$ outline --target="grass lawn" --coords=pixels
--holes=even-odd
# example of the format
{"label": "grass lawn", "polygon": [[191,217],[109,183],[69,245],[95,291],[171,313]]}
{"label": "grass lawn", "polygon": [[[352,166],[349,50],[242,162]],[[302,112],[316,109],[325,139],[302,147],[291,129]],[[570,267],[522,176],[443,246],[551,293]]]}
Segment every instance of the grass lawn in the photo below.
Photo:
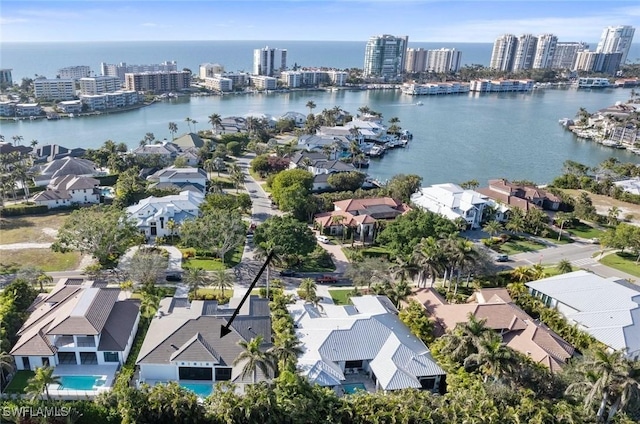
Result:
{"label": "grass lawn", "polygon": [[382,246],[370,246],[365,248],[361,247],[343,247],[342,249],[346,257],[351,259],[354,254],[361,254],[365,257],[388,258],[391,256],[391,252],[386,248]]}
{"label": "grass lawn", "polygon": [[581,222],[572,227],[565,230],[574,236],[575,236],[587,239],[596,238],[600,238],[604,232],[604,231],[595,228],[585,223]]}
{"label": "grass lawn", "polygon": [[25,216],[0,218],[0,244],[7,244],[27,242],[39,243],[52,242],[56,239],[52,236],[43,232],[44,227],[55,230],[59,229],[71,212],[66,211],[64,212],[59,212],[33,216]]}
{"label": "grass lawn", "polygon": [[300,272],[330,272],[335,271],[336,268],[332,261],[331,266],[326,266],[325,264],[321,264],[316,258],[312,257],[306,257],[302,263],[295,267],[292,267],[293,270]]}
{"label": "grass lawn", "polygon": [[187,269],[192,268],[201,268],[207,271],[224,270],[228,267],[224,265],[221,260],[217,258],[201,257],[197,257],[195,258],[191,258],[187,260],[183,261],[183,268]]}
{"label": "grass lawn", "polygon": [[[167,297],[172,297],[175,293],[176,289],[175,287],[165,286],[156,286],[157,289],[159,293],[160,298]],[[131,294],[131,299],[142,299],[141,292],[137,291]]]}
{"label": "grass lawn", "polygon": [[10,394],[25,394],[24,389],[26,388],[28,379],[34,376],[34,371],[21,370],[17,371],[13,378],[5,390],[5,393]]}
{"label": "grass lawn", "polygon": [[337,305],[348,305],[349,303],[350,294],[353,290],[353,287],[348,289],[330,289],[328,290],[334,303]]}
{"label": "grass lawn", "polygon": [[536,241],[529,239],[521,238],[517,239],[513,238],[505,243],[497,244],[492,247],[500,253],[508,254],[508,255],[534,251],[542,249],[546,247],[545,245]]}
{"label": "grass lawn", "polygon": [[45,248],[46,249],[30,249],[4,250],[0,251],[0,264],[7,265],[14,263],[19,264],[21,267],[28,266],[38,267],[46,272],[58,271],[75,270],[79,266],[81,259],[81,254],[78,252],[58,253]]}
{"label": "grass lawn", "polygon": [[629,253],[613,253],[605,256],[599,261],[605,265],[635,276],[640,277],[640,265],[636,264],[637,256],[633,255]]}

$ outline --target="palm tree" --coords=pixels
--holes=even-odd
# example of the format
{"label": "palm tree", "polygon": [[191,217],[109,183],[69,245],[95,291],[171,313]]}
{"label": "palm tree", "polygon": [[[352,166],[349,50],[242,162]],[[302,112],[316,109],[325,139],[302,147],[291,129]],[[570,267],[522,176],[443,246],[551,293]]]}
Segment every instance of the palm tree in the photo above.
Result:
{"label": "palm tree", "polygon": [[37,276],[36,281],[39,285],[41,294],[42,293],[44,293],[44,285],[53,283],[53,278],[45,273],[44,272]]}
{"label": "palm tree", "polygon": [[221,117],[219,114],[215,113],[210,115],[208,118],[209,118],[208,123],[212,124],[214,134],[217,133],[217,128],[221,125],[222,121]]}
{"label": "palm tree", "polygon": [[194,132],[197,133],[196,124],[199,122],[195,120],[190,121],[193,123],[194,127]]}
{"label": "palm tree", "polygon": [[169,122],[168,127],[170,134],[171,132],[172,137],[172,141],[175,140],[175,134],[177,133],[178,129],[177,124],[174,122]]}
{"label": "palm tree", "polygon": [[507,222],[506,228],[515,234],[522,233],[525,229],[525,225],[524,216],[521,209],[517,208],[513,208],[511,212],[511,216],[508,223]]}
{"label": "palm tree", "polygon": [[188,118],[185,118],[185,122],[187,122],[189,128],[189,132],[191,132],[191,122],[193,122],[193,121],[190,117],[186,117]]}
{"label": "palm tree", "polygon": [[559,213],[556,213],[553,219],[556,223],[560,225],[560,230],[558,236],[558,241],[561,240],[563,230],[565,225],[571,222],[575,219],[574,218],[573,214],[569,213],[561,212],[557,212]]}
{"label": "palm tree", "polygon": [[417,266],[422,269],[422,275],[420,280],[424,282],[424,276],[429,275],[431,276],[431,286],[433,286],[438,275],[444,268],[444,253],[442,247],[434,237],[431,236],[423,239],[421,241],[414,249],[412,257]]}
{"label": "palm tree", "polygon": [[235,359],[232,364],[235,366],[244,362],[242,370],[242,378],[252,374],[252,383],[256,383],[257,377],[257,370],[260,370],[266,378],[271,378],[275,373],[276,365],[272,354],[261,350],[261,346],[263,342],[263,337],[259,335],[249,341],[242,340],[237,343],[243,350]]}
{"label": "palm tree", "polygon": [[486,319],[478,320],[476,316],[469,312],[467,323],[458,323],[452,332],[448,333],[443,336],[444,344],[442,348],[442,353],[450,355],[453,360],[461,362],[470,355],[479,352],[481,341],[489,337],[494,334],[492,329],[486,327]]}
{"label": "palm tree", "polygon": [[29,397],[33,400],[39,399],[44,392],[48,401],[51,399],[48,389],[49,384],[61,384],[60,376],[53,376],[54,368],[46,366],[48,367],[40,367],[36,369],[34,376],[29,379],[25,390]]}
{"label": "palm tree", "polygon": [[309,100],[306,104],[305,106],[308,108],[309,108],[309,113],[312,114],[312,110],[316,108],[316,103],[311,100]]}
{"label": "palm tree", "polygon": [[233,182],[237,192],[239,191],[239,187],[244,183],[245,179],[244,174],[242,170],[239,166],[239,165],[235,163],[230,166],[229,172],[232,182]]}
{"label": "palm tree", "polygon": [[301,296],[305,301],[309,302],[313,302],[317,297],[316,291],[317,287],[315,281],[311,278],[306,278],[301,281],[299,288],[300,292],[301,292]]}
{"label": "palm tree", "polygon": [[566,259],[562,259],[556,266],[556,268],[561,274],[568,273],[573,271],[571,262]]}
{"label": "palm tree", "polygon": [[226,287],[227,288],[233,287],[234,279],[232,275],[225,270],[217,270],[213,272],[211,280],[212,284],[217,288],[221,290],[222,297],[224,297]]}
{"label": "palm tree", "polygon": [[505,345],[497,334],[493,334],[491,337],[487,337],[480,340],[478,347],[478,352],[470,355],[464,360],[464,365],[465,369],[472,369],[479,368],[484,377],[485,384],[490,376],[494,381],[498,381],[506,374],[514,370],[514,365],[516,362],[516,356],[514,351]]}
{"label": "palm tree", "polygon": [[199,288],[207,284],[209,280],[207,273],[203,268],[188,268],[184,276],[184,282],[188,285],[190,290],[194,292],[194,297],[197,297],[197,292]]}
{"label": "palm tree", "polygon": [[[597,404],[596,421],[609,423],[618,411],[624,411],[631,405],[632,401],[640,398],[640,372],[630,359],[626,359],[624,351],[615,351],[611,353],[598,349],[577,364],[577,370],[582,380],[569,385],[566,390],[567,394],[576,393],[584,396],[584,406],[587,411]],[[608,417],[604,417],[608,407]]]}
{"label": "palm tree", "polygon": [[18,135],[11,136],[15,146],[19,146],[24,138],[24,137],[19,135]]}
{"label": "palm tree", "polygon": [[143,317],[148,318],[154,316],[157,311],[160,299],[158,295],[154,293],[147,291],[143,291],[141,295],[141,299],[140,310]]}
{"label": "palm tree", "polygon": [[274,345],[266,351],[270,354],[278,361],[278,367],[279,371],[291,368],[294,372],[297,361],[297,357],[303,353],[300,342],[295,337],[288,335],[289,336],[276,338]]}
{"label": "palm tree", "polygon": [[607,217],[607,221],[610,226],[616,226],[618,223],[618,218],[621,212],[619,208],[616,206],[611,206],[613,207],[609,208]]}
{"label": "palm tree", "polygon": [[502,231],[504,227],[503,226],[500,222],[493,220],[487,223],[482,229],[486,232],[492,237],[498,234]]}
{"label": "palm tree", "polygon": [[520,266],[518,267],[517,267],[511,271],[511,276],[517,281],[523,283],[529,282],[533,280],[532,272],[531,268],[524,266]]}
{"label": "palm tree", "polygon": [[14,371],[15,367],[13,356],[6,352],[1,350],[0,355],[0,392],[1,392],[6,378],[6,374],[10,374]]}
{"label": "palm tree", "polygon": [[32,139],[30,143],[30,144],[33,150],[34,148],[35,150],[35,148],[38,144],[39,143],[37,139]]}

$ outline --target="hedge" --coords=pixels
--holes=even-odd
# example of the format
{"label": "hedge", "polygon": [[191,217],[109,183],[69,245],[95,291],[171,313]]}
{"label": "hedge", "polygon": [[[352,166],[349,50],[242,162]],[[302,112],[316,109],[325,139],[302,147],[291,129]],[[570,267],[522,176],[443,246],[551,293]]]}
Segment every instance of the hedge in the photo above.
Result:
{"label": "hedge", "polygon": [[0,210],[0,216],[5,217],[17,216],[26,215],[45,214],[49,212],[49,209],[47,205],[23,204],[19,204],[17,205],[12,205],[6,206]]}

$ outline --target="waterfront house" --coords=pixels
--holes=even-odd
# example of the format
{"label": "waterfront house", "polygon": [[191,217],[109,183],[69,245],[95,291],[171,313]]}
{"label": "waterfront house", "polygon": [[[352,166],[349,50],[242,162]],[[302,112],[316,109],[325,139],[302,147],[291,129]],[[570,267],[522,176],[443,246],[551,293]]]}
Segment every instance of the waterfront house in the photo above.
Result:
{"label": "waterfront house", "polygon": [[569,323],[573,324],[613,350],[623,350],[629,358],[640,359],[640,287],[625,280],[614,277],[604,278],[584,270],[580,270],[527,283],[530,293],[541,300],[547,307],[554,308],[567,319]]}
{"label": "waterfront house", "polygon": [[628,193],[636,195],[640,195],[640,178],[636,177],[636,178],[618,181],[613,183],[616,187],[620,187],[624,191]]}
{"label": "waterfront house", "polygon": [[162,169],[147,177],[147,180],[151,182],[150,188],[167,189],[177,189],[181,191],[185,190],[192,191],[196,191],[204,194],[206,191],[206,186],[208,179],[207,173],[202,168],[188,167],[181,168],[173,166]]}
{"label": "waterfront house", "polygon": [[337,158],[347,154],[350,143],[350,139],[343,135],[339,136],[333,135],[333,136],[313,134],[304,134],[298,137],[298,147],[309,152],[322,152],[328,149],[331,151],[330,157]]}
{"label": "waterfront house", "polygon": [[37,193],[31,200],[37,204],[46,205],[49,209],[66,206],[79,205],[88,205],[100,203],[100,197],[99,180],[91,177],[78,176],[74,175],[67,175],[53,178],[45,191]]}
{"label": "waterfront house", "polygon": [[352,172],[357,170],[352,164],[337,160],[330,160],[324,153],[316,152],[306,152],[298,151],[293,154],[289,163],[289,168],[294,169],[298,168],[307,170],[314,175],[314,179],[312,191],[321,191],[331,189],[327,179],[330,174],[342,172]]}
{"label": "waterfront house", "polygon": [[173,140],[173,144],[177,145],[181,150],[185,150],[194,147],[198,149],[204,147],[204,142],[201,137],[194,133],[190,132],[183,135]]}
{"label": "waterfront house", "polygon": [[359,239],[362,241],[368,240],[373,238],[377,222],[393,220],[397,217],[411,210],[409,206],[405,204],[388,197],[380,198],[350,199],[334,202],[334,210],[330,212],[319,213],[314,216],[314,224],[321,229],[324,234],[335,235],[343,235],[347,228],[354,232],[354,239]]}
{"label": "waterfront house", "polygon": [[32,154],[35,163],[49,162],[66,157],[82,157],[86,152],[86,150],[82,148],[71,148],[71,149],[55,144],[48,144],[44,145],[38,145],[33,149]]}
{"label": "waterfront house", "polygon": [[147,238],[164,237],[173,235],[176,230],[176,226],[168,224],[171,221],[178,225],[188,219],[193,219],[199,216],[199,209],[200,205],[204,200],[204,194],[196,191],[185,190],[176,195],[172,195],[161,197],[157,197],[151,196],[142,200],[135,205],[126,208],[127,213],[135,222],[137,227]]}
{"label": "waterfront house", "polygon": [[263,350],[270,346],[271,334],[271,321],[268,300],[251,295],[229,327],[231,331],[227,336],[221,337],[220,327],[227,324],[240,299],[233,298],[227,308],[223,307],[215,301],[189,301],[185,298],[165,298],[161,300],[158,310],[150,325],[135,363],[140,368],[139,383],[155,384],[176,381],[181,384],[195,384],[208,385],[209,391],[216,382],[231,381],[237,384],[247,384],[264,380],[268,378],[258,370],[254,376],[242,376],[243,363],[233,365],[234,361],[243,350],[238,344],[241,340],[247,342],[260,335],[264,338]]}
{"label": "waterfront house", "polygon": [[98,168],[95,163],[87,159],[68,156],[63,158],[53,160],[46,164],[34,167],[33,171],[35,175],[34,182],[36,186],[47,186],[56,178],[69,175],[90,177],[97,176],[106,175],[106,172]]}
{"label": "waterfront house", "polygon": [[500,335],[506,345],[528,357],[534,362],[544,365],[553,372],[558,372],[573,355],[575,348],[543,324],[535,320],[524,311],[514,304],[506,289],[502,288],[478,290],[467,303],[453,304],[448,303],[438,292],[431,288],[420,288],[414,294],[415,299],[425,307],[435,326],[435,335],[440,336],[453,329],[459,324],[463,324],[469,321],[469,316],[473,315],[476,319],[485,321],[485,326],[494,330]]}
{"label": "waterfront house", "polygon": [[521,80],[497,80],[484,79],[480,80],[472,80],[469,84],[469,90],[472,92],[512,92],[531,91],[534,86],[534,81],[529,79]]}
{"label": "waterfront house", "polygon": [[173,143],[169,142],[161,142],[154,144],[146,144],[138,147],[133,150],[132,153],[137,156],[144,157],[155,156],[161,158],[162,162],[166,164],[172,163],[178,156],[180,152],[180,147]]}
{"label": "waterfront house", "polygon": [[512,183],[505,179],[494,179],[489,181],[489,186],[485,188],[481,188],[477,190],[481,194],[506,205],[519,208],[526,212],[531,208],[538,208],[555,211],[559,209],[561,204],[561,199],[557,196],[541,188],[531,185],[520,185]]}
{"label": "waterfront house", "polygon": [[371,391],[388,391],[412,388],[437,392],[441,389],[445,373],[433,359],[427,346],[411,332],[398,318],[398,312],[387,297],[368,295],[351,298],[351,305],[343,306],[324,304],[321,309],[311,304],[300,301],[286,306],[293,319],[297,338],[302,344],[303,352],[298,358],[298,367],[303,375],[312,383],[324,386],[338,388],[346,384],[358,384]]}
{"label": "waterfront house", "polygon": [[279,120],[293,120],[295,124],[296,127],[302,127],[305,125],[307,117],[303,114],[298,112],[289,111],[279,117]]}
{"label": "waterfront house", "polygon": [[443,216],[453,221],[463,219],[467,224],[467,228],[474,229],[480,228],[485,217],[485,212],[489,206],[497,209],[497,213],[496,220],[504,220],[504,215],[506,211],[501,208],[486,196],[476,191],[463,189],[458,185],[451,183],[444,183],[422,188],[411,196],[411,202],[421,208]]}

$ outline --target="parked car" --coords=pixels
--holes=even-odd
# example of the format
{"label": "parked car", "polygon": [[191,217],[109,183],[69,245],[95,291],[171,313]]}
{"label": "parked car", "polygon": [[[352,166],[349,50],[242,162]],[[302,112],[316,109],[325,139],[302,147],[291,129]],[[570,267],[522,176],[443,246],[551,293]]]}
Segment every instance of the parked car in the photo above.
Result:
{"label": "parked car", "polygon": [[315,283],[335,283],[339,280],[334,276],[328,275],[322,275],[324,276],[317,277],[315,281],[317,282]]}
{"label": "parked car", "polygon": [[315,237],[317,238],[317,240],[323,243],[329,243],[329,238],[323,235],[319,235]]}
{"label": "parked car", "polygon": [[507,262],[509,260],[508,255],[504,254],[501,254],[497,256],[496,255],[495,260],[497,262]]}
{"label": "parked car", "polygon": [[295,271],[289,269],[285,269],[285,270],[280,271],[279,275],[281,276],[290,277],[295,277],[296,273]]}
{"label": "parked car", "polygon": [[600,244],[600,240],[597,238],[592,238],[587,241],[591,244]]}
{"label": "parked car", "polygon": [[168,272],[166,275],[166,281],[171,282],[178,282],[182,281],[182,274],[179,272]]}

